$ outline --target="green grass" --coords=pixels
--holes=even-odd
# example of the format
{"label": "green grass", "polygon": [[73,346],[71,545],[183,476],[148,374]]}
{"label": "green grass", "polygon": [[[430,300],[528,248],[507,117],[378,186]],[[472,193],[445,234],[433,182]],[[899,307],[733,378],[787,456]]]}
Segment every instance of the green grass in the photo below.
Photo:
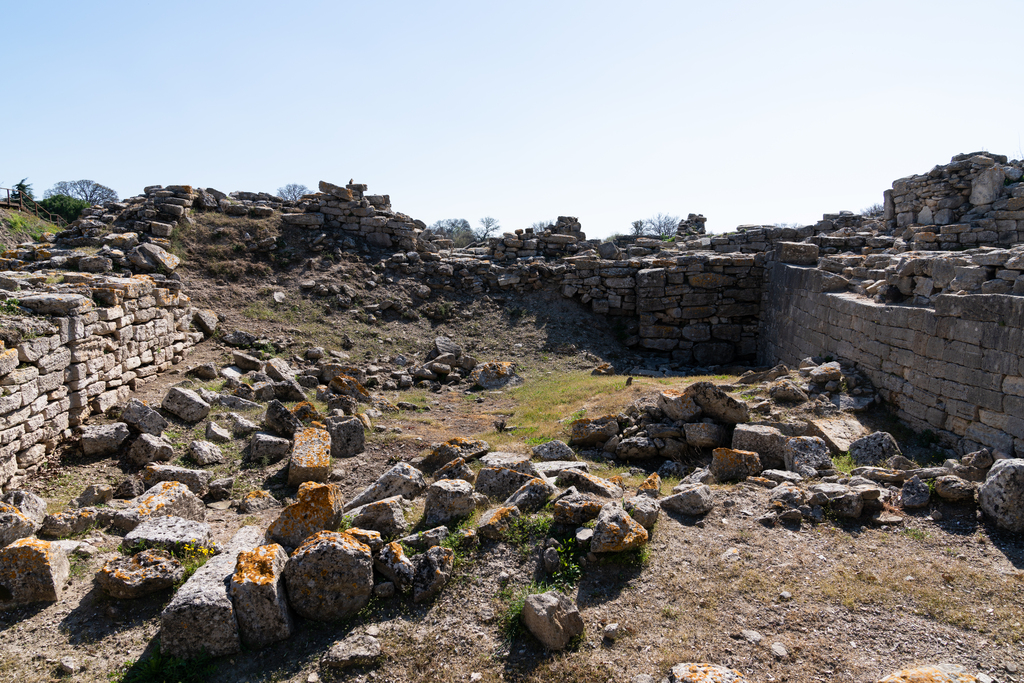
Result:
{"label": "green grass", "polygon": [[522,554],[527,555],[534,544],[542,542],[548,537],[553,521],[551,514],[545,511],[533,516],[523,516],[518,518],[510,524],[505,536],[505,542],[515,546]]}
{"label": "green grass", "polygon": [[834,469],[844,474],[849,475],[857,466],[849,452],[847,451],[840,455],[832,458]]}
{"label": "green grass", "polygon": [[44,233],[49,232],[55,232],[59,229],[47,222],[35,216],[11,212],[6,219],[10,232],[16,236],[29,239],[36,242],[42,241]]}

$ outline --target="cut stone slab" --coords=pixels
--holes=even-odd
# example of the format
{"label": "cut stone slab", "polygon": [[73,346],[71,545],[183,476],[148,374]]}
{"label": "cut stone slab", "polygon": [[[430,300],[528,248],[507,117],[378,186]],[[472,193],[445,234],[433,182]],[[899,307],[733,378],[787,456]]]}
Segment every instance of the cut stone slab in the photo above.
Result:
{"label": "cut stone slab", "polygon": [[135,546],[142,545],[148,548],[154,548],[172,551],[182,551],[187,544],[197,548],[215,549],[210,524],[173,516],[164,516],[145,520],[126,535],[123,542],[127,546]]}
{"label": "cut stone slab", "polygon": [[76,509],[70,509],[51,515],[46,516],[39,533],[51,537],[65,537],[81,533],[99,524],[100,512],[96,507],[85,507]]}
{"label": "cut stone slab", "polygon": [[130,435],[128,425],[122,422],[105,425],[89,426],[83,428],[80,439],[80,444],[84,455],[88,457],[111,454],[117,451]]}
{"label": "cut stone slab", "polygon": [[347,533],[322,531],[308,538],[292,555],[288,561],[284,573],[289,602],[298,615],[316,621],[336,621],[356,613],[368,604],[373,588],[373,563],[370,548]]}
{"label": "cut stone slab", "polygon": [[516,453],[498,451],[494,451],[481,456],[480,460],[485,466],[495,468],[507,468],[531,477],[536,476],[536,469],[534,463],[532,463],[529,455]]}
{"label": "cut stone slab", "polygon": [[142,480],[147,487],[151,487],[161,482],[179,482],[185,485],[198,496],[205,496],[208,492],[212,473],[207,471],[153,463],[148,465],[141,473]]}
{"label": "cut stone slab", "polygon": [[245,458],[247,462],[262,463],[270,464],[279,461],[291,452],[292,444],[289,439],[275,436],[265,432],[256,432],[250,440],[249,450]]}
{"label": "cut stone slab", "polygon": [[811,420],[809,424],[813,433],[823,439],[833,452],[839,454],[849,451],[853,443],[859,439],[870,434],[870,429],[862,424],[854,417],[846,415],[838,415],[831,417]]}
{"label": "cut stone slab", "polygon": [[296,486],[304,482],[326,482],[330,476],[331,468],[331,436],[327,430],[314,427],[310,427],[296,433],[288,471],[288,485]]}
{"label": "cut stone slab", "polygon": [[192,460],[201,466],[205,466],[224,462],[225,457],[218,446],[208,441],[196,440],[189,443],[189,450]]}
{"label": "cut stone slab", "polygon": [[440,480],[429,486],[427,490],[424,513],[424,522],[429,526],[440,525],[455,521],[468,515],[474,511],[476,504],[473,486],[464,480]]}
{"label": "cut stone slab", "polygon": [[174,449],[172,445],[161,438],[144,432],[133,442],[128,451],[127,458],[133,464],[143,466],[153,462],[170,460],[174,455]]}
{"label": "cut stone slab", "polygon": [[104,593],[116,599],[135,599],[155,592],[173,587],[184,575],[184,567],[166,551],[147,549],[128,557],[115,558],[107,562],[96,574],[96,582]]}
{"label": "cut stone slab", "polygon": [[330,417],[326,421],[326,426],[330,436],[331,456],[335,458],[349,458],[365,451],[365,427],[362,421],[357,417],[350,416],[342,417]]}
{"label": "cut stone slab", "polygon": [[194,423],[206,418],[210,411],[211,405],[200,398],[196,392],[178,387],[173,387],[168,392],[161,404],[162,408],[185,421],[190,423]]}
{"label": "cut stone slab", "polygon": [[477,473],[475,488],[476,491],[490,498],[503,500],[507,498],[524,485],[532,480],[534,476],[503,467],[485,467]]}
{"label": "cut stone slab", "polygon": [[850,445],[849,454],[857,466],[879,466],[893,456],[902,455],[898,445],[892,435],[886,432],[875,432],[855,441]]}
{"label": "cut stone slab", "polygon": [[566,469],[559,473],[557,480],[558,485],[566,487],[573,486],[581,493],[592,493],[599,496],[616,499],[621,498],[624,492],[622,488],[605,479],[574,469]]}
{"label": "cut stone slab", "polygon": [[437,470],[434,474],[436,480],[449,479],[460,479],[468,482],[471,484],[475,484],[476,474],[467,464],[463,458],[457,458]]}
{"label": "cut stone slab", "polygon": [[267,528],[266,535],[269,540],[289,548],[296,548],[308,537],[320,531],[337,528],[342,520],[343,508],[343,499],[340,491],[334,484],[322,484],[307,482],[300,486],[297,495],[297,502],[284,508],[279,517]]}
{"label": "cut stone slab", "polygon": [[710,487],[704,484],[684,484],[674,488],[674,495],[661,499],[660,504],[663,510],[694,516],[704,515],[712,509],[714,502]]}
{"label": "cut stone slab", "polygon": [[700,417],[702,410],[691,395],[675,390],[670,389],[660,392],[658,399],[658,406],[669,420],[686,423],[691,422]]}
{"label": "cut stone slab", "polygon": [[58,546],[47,541],[31,538],[20,538],[0,550],[0,609],[42,601],[55,602],[60,600],[64,586],[67,581],[70,569],[70,564],[65,552]]}
{"label": "cut stone slab", "polygon": [[607,501],[598,498],[592,494],[576,492],[573,488],[573,492],[562,496],[556,500],[553,506],[553,520],[556,524],[577,527],[597,518],[603,506]]}
{"label": "cut stone slab", "polygon": [[672,667],[668,679],[669,683],[747,683],[747,679],[738,671],[717,665],[701,663],[681,663]]}
{"label": "cut stone slab", "polygon": [[375,531],[379,533],[386,538],[393,538],[407,533],[409,525],[405,518],[403,504],[404,498],[400,496],[394,496],[370,503],[350,510],[346,516],[350,518],[353,527]]}
{"label": "cut stone slab", "polygon": [[685,395],[691,397],[696,404],[701,408],[702,413],[718,422],[729,424],[737,424],[749,422],[749,411],[746,404],[733,398],[711,382],[698,382],[688,386],[685,390]]}
{"label": "cut stone slab", "polygon": [[164,481],[154,486],[130,502],[129,506],[113,515],[112,526],[129,532],[144,520],[160,516],[175,516],[196,521],[205,521],[205,506],[200,498],[190,491],[186,485],[176,481]]}
{"label": "cut stone slab", "polygon": [[221,427],[216,423],[211,421],[207,423],[205,431],[205,439],[210,442],[215,443],[230,443],[233,439],[232,434],[226,429]]}
{"label": "cut stone slab", "polygon": [[4,503],[14,506],[26,517],[38,527],[46,516],[47,506],[46,502],[36,494],[27,491],[17,490],[12,490],[4,494],[0,500]]}
{"label": "cut stone slab", "polygon": [[737,425],[733,433],[732,448],[738,450],[758,452],[762,466],[768,469],[781,469],[785,468],[784,451],[785,443],[788,439],[779,429],[765,425],[758,425],[743,424]]}
{"label": "cut stone slab", "polygon": [[481,457],[491,449],[485,441],[459,437],[455,437],[443,443],[434,446],[429,454],[425,456],[421,465],[424,470],[431,471],[460,457],[468,461]]}
{"label": "cut stone slab", "polygon": [[40,527],[25,515],[16,506],[5,503],[0,503],[0,548],[4,547],[19,539],[32,536]]}
{"label": "cut stone slab", "polygon": [[342,669],[354,666],[364,666],[372,663],[381,656],[381,646],[377,639],[368,635],[355,635],[334,643],[321,660],[321,666],[333,669]]}
{"label": "cut stone slab", "polygon": [[159,437],[169,425],[166,419],[156,411],[138,399],[130,399],[121,414],[121,421],[125,423],[134,431]]}
{"label": "cut stone slab", "polygon": [[818,469],[832,469],[833,467],[828,447],[823,439],[816,437],[792,437],[787,440],[784,452],[784,457],[787,470],[798,473],[802,476],[816,476]]}
{"label": "cut stone slab", "polygon": [[652,530],[658,519],[661,509],[659,501],[654,498],[642,495],[624,499],[623,507],[630,517],[642,526],[649,532]]}
{"label": "cut stone slab", "polygon": [[576,454],[568,445],[559,440],[554,440],[534,446],[532,449],[533,456],[538,458],[543,461],[572,461],[576,459]]}
{"label": "cut stone slab", "polygon": [[521,617],[523,624],[548,650],[564,650],[574,638],[582,634],[584,630],[584,623],[577,607],[569,597],[557,591],[549,591],[545,593],[530,595],[525,599]]}
{"label": "cut stone slab", "polygon": [[229,591],[233,601],[240,636],[243,643],[249,647],[258,648],[289,638],[295,629],[290,608],[287,603],[283,572],[288,560],[287,552],[277,543],[257,547],[251,551],[239,553],[231,580]]}
{"label": "cut stone slab", "polygon": [[161,614],[160,647],[163,654],[189,659],[204,653],[214,657],[237,653],[242,649],[233,603],[228,591],[229,581],[235,570],[236,559],[240,553],[250,551],[259,545],[262,540],[261,530],[253,525],[240,529],[228,543],[223,554],[212,557],[187,580]]}
{"label": "cut stone slab", "polygon": [[410,500],[414,498],[426,489],[427,485],[422,472],[406,463],[398,463],[388,470],[373,484],[365,489],[345,505],[346,511],[368,503],[398,495]]}
{"label": "cut stone slab", "polygon": [[1001,528],[1018,533],[1024,530],[1024,459],[1016,458],[996,461],[978,492],[978,499],[981,509]]}
{"label": "cut stone slab", "polygon": [[762,470],[760,459],[756,452],[739,450],[727,448],[716,448],[713,452],[713,458],[709,470],[718,482],[723,482],[743,480],[749,477],[758,475]]}
{"label": "cut stone slab", "polygon": [[413,584],[413,602],[418,603],[428,601],[437,596],[449,580],[454,567],[454,550],[439,546],[435,546],[413,558],[415,569]]}

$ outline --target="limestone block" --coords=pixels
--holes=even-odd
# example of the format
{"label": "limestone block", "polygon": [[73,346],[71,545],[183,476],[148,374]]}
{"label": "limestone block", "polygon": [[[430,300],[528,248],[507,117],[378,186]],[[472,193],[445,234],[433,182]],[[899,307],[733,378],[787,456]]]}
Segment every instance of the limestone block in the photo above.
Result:
{"label": "limestone block", "polygon": [[241,639],[244,644],[250,647],[259,648],[290,637],[294,630],[293,618],[287,602],[284,580],[284,569],[288,561],[288,555],[280,545],[272,544],[258,547],[251,551],[239,553],[231,580],[230,589]]}
{"label": "limestone block", "polygon": [[346,458],[362,453],[365,449],[365,441],[364,426],[360,418],[348,416],[349,417],[330,417],[325,424],[330,435],[331,451],[331,456],[337,458]]}
{"label": "limestone block", "polygon": [[296,486],[304,482],[326,482],[330,475],[331,469],[331,436],[327,430],[314,427],[310,427],[296,433],[288,471],[288,485]]}
{"label": "limestone block", "polygon": [[368,604],[373,588],[373,563],[370,549],[349,534],[321,531],[307,539],[289,558],[284,571],[289,602],[297,614],[315,621],[336,621],[356,613]]}
{"label": "limestone block", "polygon": [[457,520],[470,514],[474,510],[476,505],[473,486],[462,480],[440,480],[431,485],[427,490],[424,514],[425,523],[430,526],[445,524]]}
{"label": "limestone block", "polygon": [[345,510],[347,511],[365,504],[398,495],[410,500],[420,494],[427,486],[422,472],[406,463],[398,463],[384,473],[372,484],[345,505]]}
{"label": "limestone block", "polygon": [[178,387],[173,387],[168,392],[161,405],[163,409],[173,414],[187,422],[194,423],[206,418],[210,410],[210,404],[200,398],[196,392]]}
{"label": "limestone block", "polygon": [[144,520],[124,537],[124,545],[129,546],[142,545],[146,547],[178,551],[183,551],[187,545],[197,548],[215,549],[210,525],[206,523],[173,516],[164,516]]}
{"label": "limestone block", "polygon": [[105,594],[117,599],[135,599],[154,592],[171,588],[184,576],[184,567],[166,551],[147,549],[128,557],[115,558],[105,563],[96,575],[96,583]]}
{"label": "limestone block", "polygon": [[140,473],[145,486],[151,487],[161,482],[179,482],[185,485],[197,496],[205,496],[209,489],[209,484],[213,474],[208,471],[184,468],[170,465],[151,463]]}
{"label": "limestone block", "polygon": [[64,550],[55,544],[32,538],[22,538],[0,549],[0,589],[0,608],[6,609],[10,607],[42,601],[57,602],[60,598],[71,567]]}
{"label": "limestone block", "polygon": [[307,482],[300,485],[297,495],[297,502],[286,507],[266,531],[267,538],[288,548],[298,547],[309,536],[323,530],[332,530],[338,527],[342,519],[343,503],[341,492],[335,485]]}
{"label": "limestone block", "polygon": [[127,531],[134,529],[143,520],[159,516],[176,516],[197,521],[205,521],[205,506],[200,498],[193,494],[186,485],[176,481],[164,481],[153,486],[140,496],[132,500],[129,506],[117,512],[111,522],[114,527]]}

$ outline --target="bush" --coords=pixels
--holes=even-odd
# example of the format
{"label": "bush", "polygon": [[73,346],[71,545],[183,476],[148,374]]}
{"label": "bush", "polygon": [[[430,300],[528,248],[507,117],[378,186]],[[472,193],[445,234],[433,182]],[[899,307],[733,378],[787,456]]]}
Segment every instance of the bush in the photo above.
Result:
{"label": "bush", "polygon": [[83,209],[90,207],[90,203],[84,200],[78,199],[65,195],[54,195],[45,199],[38,203],[41,208],[54,215],[58,215],[68,222],[72,222],[79,217]]}

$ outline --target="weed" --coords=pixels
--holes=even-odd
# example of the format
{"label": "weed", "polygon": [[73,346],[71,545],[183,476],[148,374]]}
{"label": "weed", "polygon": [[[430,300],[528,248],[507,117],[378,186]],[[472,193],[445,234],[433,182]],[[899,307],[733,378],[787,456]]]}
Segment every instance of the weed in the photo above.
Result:
{"label": "weed", "polygon": [[857,466],[854,462],[848,450],[842,454],[833,458],[833,464],[835,469],[847,475],[849,475]]}
{"label": "weed", "polygon": [[531,446],[535,446],[543,444],[554,440],[550,437],[530,437],[525,440],[526,445]]}
{"label": "weed", "polygon": [[523,632],[524,628],[521,621],[521,617],[526,598],[530,595],[547,592],[548,586],[542,582],[533,582],[527,585],[515,588],[505,587],[499,593],[499,599],[504,603],[504,607],[498,617],[499,631],[506,642],[510,643]]}
{"label": "weed", "polygon": [[22,312],[20,308],[20,300],[13,298],[8,298],[0,301],[0,314],[11,315],[20,315]]}
{"label": "weed", "polygon": [[189,660],[185,660],[161,653],[157,648],[149,658],[137,662],[129,661],[109,675],[109,680],[119,683],[201,683],[208,680],[216,668],[211,656],[205,655]]}
{"label": "weed", "polygon": [[919,529],[909,528],[904,528],[900,533],[907,537],[918,541],[922,541],[929,537],[929,533]]}
{"label": "weed", "polygon": [[678,620],[680,617],[680,613],[677,609],[670,605],[666,605],[661,608],[660,613],[662,618],[674,621]]}
{"label": "weed", "polygon": [[552,582],[561,589],[567,589],[578,584],[582,577],[582,568],[579,561],[582,551],[574,537],[562,542],[558,549],[559,561],[558,569],[551,574]]}
{"label": "weed", "polygon": [[650,548],[648,544],[645,544],[639,548],[615,553],[607,553],[600,560],[601,564],[611,564],[629,567],[644,567],[650,562]]}
{"label": "weed", "polygon": [[258,516],[252,515],[248,515],[241,521],[241,526],[256,526],[260,525],[260,520]]}
{"label": "weed", "polygon": [[534,516],[523,516],[518,518],[510,524],[509,528],[505,534],[504,540],[511,545],[515,546],[524,555],[528,554],[533,543],[546,538],[553,523],[551,514],[542,512]]}

